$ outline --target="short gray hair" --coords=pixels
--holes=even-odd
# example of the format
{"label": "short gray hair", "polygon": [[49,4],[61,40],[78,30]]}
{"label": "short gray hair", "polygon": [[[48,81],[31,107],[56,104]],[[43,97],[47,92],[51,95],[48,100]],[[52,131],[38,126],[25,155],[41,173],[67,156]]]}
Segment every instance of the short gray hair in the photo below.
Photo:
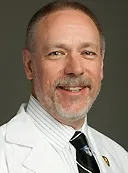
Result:
{"label": "short gray hair", "polygon": [[44,6],[35,13],[29,22],[27,29],[26,34],[25,48],[29,49],[30,51],[34,51],[35,44],[36,40],[36,27],[39,21],[44,17],[54,12],[61,10],[68,9],[72,9],[80,11],[84,13],[90,17],[96,26],[99,32],[100,37],[101,51],[102,53],[102,50],[105,50],[105,40],[103,32],[98,20],[95,14],[86,6],[85,5],[73,0],[56,0],[58,1],[54,1]]}

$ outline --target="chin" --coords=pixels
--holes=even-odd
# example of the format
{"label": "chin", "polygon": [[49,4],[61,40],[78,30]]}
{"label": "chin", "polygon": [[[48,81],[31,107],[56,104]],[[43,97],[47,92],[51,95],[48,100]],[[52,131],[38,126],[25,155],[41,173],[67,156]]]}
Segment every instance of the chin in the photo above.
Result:
{"label": "chin", "polygon": [[75,121],[80,120],[86,117],[87,113],[87,112],[86,108],[84,108],[81,110],[68,110],[70,109],[67,110],[66,108],[62,108],[61,106],[56,104],[55,106],[56,110],[56,112],[59,118],[63,118],[63,119],[71,121]]}

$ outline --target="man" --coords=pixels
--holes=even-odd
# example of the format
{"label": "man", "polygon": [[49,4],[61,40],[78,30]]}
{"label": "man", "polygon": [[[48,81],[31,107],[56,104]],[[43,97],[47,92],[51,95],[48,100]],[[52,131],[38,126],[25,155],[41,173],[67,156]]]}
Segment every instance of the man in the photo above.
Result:
{"label": "man", "polygon": [[[95,100],[100,90],[101,84],[103,77],[103,63],[105,48],[105,42],[102,30],[94,14],[85,6],[77,2],[67,0],[63,1],[59,0],[51,3],[45,6],[36,13],[32,18],[29,23],[26,36],[26,45],[23,51],[23,59],[26,76],[32,83],[32,93],[28,104],[23,104],[18,113],[10,122],[1,127],[0,132],[0,173],[52,173],[82,173],[86,172],[93,173],[127,173],[128,154],[123,148],[110,139],[93,129],[87,125],[87,114],[91,106]],[[80,150],[77,148],[79,144],[78,139],[81,135],[85,137],[83,141],[87,143]],[[74,140],[77,140],[78,145],[75,144]],[[74,134],[78,133],[75,137]]]}

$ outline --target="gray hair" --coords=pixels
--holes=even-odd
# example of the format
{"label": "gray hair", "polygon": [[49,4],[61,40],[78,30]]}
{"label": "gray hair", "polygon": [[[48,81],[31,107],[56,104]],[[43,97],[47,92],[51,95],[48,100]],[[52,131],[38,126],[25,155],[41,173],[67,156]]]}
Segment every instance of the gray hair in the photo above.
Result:
{"label": "gray hair", "polygon": [[25,48],[29,49],[30,51],[34,51],[34,47],[36,46],[36,27],[37,27],[40,20],[44,17],[45,17],[50,14],[57,11],[67,9],[72,9],[80,11],[84,13],[90,17],[96,26],[99,32],[100,37],[101,51],[105,50],[105,40],[103,32],[98,20],[94,13],[86,6],[85,5],[73,0],[56,0],[58,1],[54,1],[44,6],[35,13],[29,22],[27,29],[26,34]]}

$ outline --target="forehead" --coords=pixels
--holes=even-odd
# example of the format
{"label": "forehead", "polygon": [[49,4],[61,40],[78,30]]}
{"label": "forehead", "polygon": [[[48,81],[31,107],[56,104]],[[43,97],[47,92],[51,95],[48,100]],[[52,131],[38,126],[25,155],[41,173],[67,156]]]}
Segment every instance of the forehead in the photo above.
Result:
{"label": "forehead", "polygon": [[38,24],[37,30],[37,34],[40,40],[41,39],[47,39],[47,41],[51,38],[52,38],[56,39],[61,37],[61,39],[65,37],[66,40],[72,38],[72,39],[75,38],[84,37],[92,39],[92,38],[99,39],[99,33],[97,28],[95,24],[91,18],[89,16],[82,12],[78,10],[68,9],[64,9],[66,10],[62,10],[51,13],[47,16],[41,19]]}

